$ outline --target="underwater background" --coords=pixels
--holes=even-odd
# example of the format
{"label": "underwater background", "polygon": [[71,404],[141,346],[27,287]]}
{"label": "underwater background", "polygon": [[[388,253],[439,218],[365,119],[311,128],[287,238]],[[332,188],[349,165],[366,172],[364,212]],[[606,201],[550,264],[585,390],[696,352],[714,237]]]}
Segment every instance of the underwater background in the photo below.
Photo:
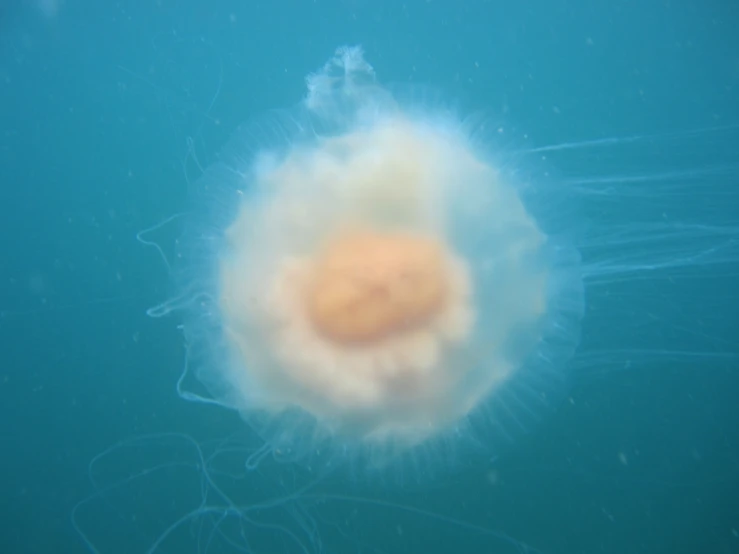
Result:
{"label": "underwater background", "polygon": [[[268,109],[292,106],[304,96],[304,75],[319,68],[340,44],[362,44],[381,82],[430,83],[470,108],[490,110],[541,146],[582,140],[711,129],[690,142],[697,165],[707,159],[725,172],[710,183],[726,185],[726,215],[739,230],[739,3],[726,0],[572,0],[503,2],[476,0],[406,0],[179,1],[5,0],[0,7],[0,347],[0,553],[87,553],[92,540],[100,552],[144,553],[175,520],[195,512],[156,552],[347,552],[509,553],[739,553],[739,259],[691,279],[679,321],[690,321],[692,306],[715,305],[711,318],[695,324],[702,337],[691,358],[657,360],[638,370],[605,365],[581,371],[564,406],[498,457],[416,486],[376,487],[356,477],[303,488],[310,480],[304,469],[280,466],[237,476],[238,456],[220,462],[218,475],[232,482],[234,495],[252,506],[299,489],[303,494],[239,519],[199,510],[208,487],[198,453],[228,449],[216,439],[251,440],[237,414],[183,401],[174,391],[185,354],[176,320],[149,319],[145,312],[170,294],[168,271],[157,251],[136,241],[137,233],[184,209],[189,187],[240,123]],[[685,148],[665,149],[658,170],[685,166]],[[121,441],[155,434],[150,443],[107,451]],[[101,452],[91,471],[97,485],[120,484],[80,506],[95,490],[89,466]],[[177,229],[164,229],[151,239],[171,246]],[[618,327],[594,330],[617,345]],[[676,332],[674,351],[686,346]]]}

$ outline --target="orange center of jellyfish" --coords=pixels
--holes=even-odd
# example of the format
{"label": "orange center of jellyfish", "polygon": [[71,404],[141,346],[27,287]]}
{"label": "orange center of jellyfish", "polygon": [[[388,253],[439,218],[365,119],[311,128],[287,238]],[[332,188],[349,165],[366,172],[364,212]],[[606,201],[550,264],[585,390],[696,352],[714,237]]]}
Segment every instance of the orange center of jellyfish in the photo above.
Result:
{"label": "orange center of jellyfish", "polygon": [[382,339],[394,333],[423,324],[442,308],[448,288],[442,245],[433,239],[397,233],[365,232],[353,232],[330,242],[315,264],[307,297],[308,314],[319,330],[332,339],[349,343]]}

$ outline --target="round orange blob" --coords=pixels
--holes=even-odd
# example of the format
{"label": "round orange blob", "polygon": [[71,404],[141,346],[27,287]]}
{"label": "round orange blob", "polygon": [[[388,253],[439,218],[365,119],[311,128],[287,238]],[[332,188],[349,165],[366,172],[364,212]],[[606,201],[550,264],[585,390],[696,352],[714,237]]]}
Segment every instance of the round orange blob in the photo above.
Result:
{"label": "round orange blob", "polygon": [[307,294],[308,314],[319,330],[331,339],[343,342],[362,342],[382,339],[394,333],[421,325],[438,312],[442,307],[449,288],[443,247],[437,240],[407,234],[363,231],[343,235],[329,244],[315,264]]}

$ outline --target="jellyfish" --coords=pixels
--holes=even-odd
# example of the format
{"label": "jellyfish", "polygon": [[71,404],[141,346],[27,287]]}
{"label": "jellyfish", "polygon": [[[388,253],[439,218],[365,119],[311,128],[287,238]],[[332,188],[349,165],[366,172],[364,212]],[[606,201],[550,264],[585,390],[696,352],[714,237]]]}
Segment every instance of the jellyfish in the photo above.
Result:
{"label": "jellyfish", "polygon": [[[370,469],[383,468],[399,457],[423,458],[426,451],[442,451],[455,437],[471,445],[490,441],[493,433],[512,435],[561,391],[566,363],[577,343],[584,306],[584,292],[578,251],[551,221],[558,191],[528,207],[521,184],[494,164],[475,135],[487,129],[459,122],[442,105],[429,112],[408,105],[379,84],[360,47],[342,47],[321,70],[307,78],[308,95],[294,111],[273,115],[268,124],[278,126],[278,143],[251,145],[248,140],[263,128],[251,126],[238,132],[228,156],[205,172],[202,187],[211,199],[216,188],[219,214],[212,213],[183,240],[184,295],[153,309],[154,316],[185,306],[184,330],[190,365],[216,402],[238,411],[264,439],[267,450],[295,459],[349,460]],[[213,231],[212,221],[227,222],[223,228]]]}
{"label": "jellyfish", "polygon": [[[732,125],[684,132],[607,138],[542,146],[514,140],[490,116],[466,116],[417,87],[383,87],[360,47],[340,47],[324,66],[306,78],[307,94],[294,109],[273,112],[238,129],[216,163],[206,168],[195,186],[190,210],[162,222],[180,221],[183,230],[171,268],[176,294],[147,313],[153,317],[180,316],[187,358],[176,389],[184,399],[229,408],[244,420],[249,444],[200,442],[183,435],[160,435],[118,445],[93,461],[109,460],[115,474],[131,448],[145,468],[99,489],[106,494],[149,478],[160,468],[186,470],[199,485],[196,507],[179,515],[143,550],[156,553],[179,530],[198,521],[198,552],[220,544],[235,551],[256,551],[254,534],[279,532],[296,552],[325,550],[317,528],[346,537],[364,518],[320,513],[326,503],[376,508],[374,514],[395,510],[459,529],[472,550],[488,549],[491,539],[512,553],[535,551],[505,534],[380,497],[361,497],[340,489],[319,490],[313,485],[340,467],[351,466],[351,476],[396,475],[418,479],[498,454],[560,407],[574,381],[652,365],[734,364],[739,356],[718,318],[722,290],[729,290],[739,254],[734,155],[739,129]],[[254,487],[267,481],[269,490],[255,499]],[[718,295],[695,286],[709,282]]]}

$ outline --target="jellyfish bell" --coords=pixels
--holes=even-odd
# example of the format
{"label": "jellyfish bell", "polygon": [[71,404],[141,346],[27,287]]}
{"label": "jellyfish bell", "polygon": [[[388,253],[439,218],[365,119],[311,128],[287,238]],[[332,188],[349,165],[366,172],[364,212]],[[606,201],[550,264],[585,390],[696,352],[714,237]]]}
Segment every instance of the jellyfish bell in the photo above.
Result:
{"label": "jellyfish bell", "polygon": [[[225,335],[239,362],[230,364],[228,373],[210,376],[237,390],[241,411],[259,409],[276,414],[298,406],[317,422],[315,431],[368,442],[415,445],[464,419],[496,384],[504,381],[523,361],[520,343],[540,322],[546,311],[548,284],[557,274],[541,262],[545,239],[511,190],[486,191],[496,185],[494,175],[465,151],[430,136],[392,126],[337,139],[352,146],[335,151],[332,138],[293,159],[289,154],[273,172],[259,176],[274,193],[257,207],[246,201],[227,234],[230,254],[222,260],[219,303]],[[454,204],[455,184],[464,183],[464,192],[491,206],[476,212]],[[455,217],[468,219],[456,233],[447,231]],[[479,302],[487,296],[491,315]],[[505,318],[506,324],[495,324],[491,316]],[[466,244],[482,237],[485,245]]]}
{"label": "jellyfish bell", "polygon": [[194,372],[217,402],[234,409],[265,439],[267,448],[291,459],[358,460],[368,468],[383,468],[403,454],[417,457],[441,444],[453,449],[463,442],[491,447],[498,438],[524,428],[562,381],[566,361],[576,346],[584,302],[577,250],[545,230],[546,217],[537,219],[528,209],[515,180],[491,163],[466,126],[438,106],[425,110],[408,107],[375,82],[373,70],[357,47],[340,49],[322,70],[308,78],[308,96],[298,107],[281,119],[276,144],[252,144],[253,136],[263,136],[251,126],[237,135],[227,155],[203,174],[198,188],[210,195],[217,189],[220,229],[207,222],[182,241],[181,263],[185,265],[185,294],[151,312],[158,316],[180,306],[187,308],[183,327]]}

